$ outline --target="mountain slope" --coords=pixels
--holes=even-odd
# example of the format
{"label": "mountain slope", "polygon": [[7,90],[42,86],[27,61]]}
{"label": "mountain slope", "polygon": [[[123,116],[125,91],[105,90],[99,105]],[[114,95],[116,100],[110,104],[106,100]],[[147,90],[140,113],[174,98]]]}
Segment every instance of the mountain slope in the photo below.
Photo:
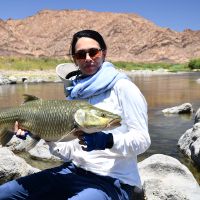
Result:
{"label": "mountain slope", "polygon": [[59,11],[47,10],[39,11],[36,15],[20,20],[14,20],[10,19],[6,21],[0,20],[0,55],[25,56],[34,56],[39,57],[43,56],[48,57],[67,57],[69,47],[72,36],[74,33],[82,29],[93,29],[99,31],[105,39],[108,47],[108,59],[118,61],[151,62],[186,62],[190,59],[200,57],[200,31],[186,30],[182,32],[176,32],[166,28],[162,28],[143,18],[134,14],[111,13],[105,12],[96,12],[84,10],[63,10]]}

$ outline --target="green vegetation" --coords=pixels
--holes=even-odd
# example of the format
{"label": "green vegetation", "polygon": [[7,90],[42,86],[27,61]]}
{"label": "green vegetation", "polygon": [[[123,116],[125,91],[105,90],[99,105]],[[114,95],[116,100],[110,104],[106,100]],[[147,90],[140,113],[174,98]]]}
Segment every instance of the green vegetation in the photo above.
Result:
{"label": "green vegetation", "polygon": [[69,60],[61,59],[45,58],[41,58],[19,57],[0,57],[0,69],[7,70],[42,70],[55,69],[55,65],[56,66],[61,63],[70,62]]}
{"label": "green vegetation", "polygon": [[194,69],[200,69],[200,58],[196,59],[192,59],[188,64],[188,67],[193,70]]}
{"label": "green vegetation", "polygon": [[179,64],[161,63],[140,63],[122,62],[114,62],[114,65],[118,68],[120,68],[126,70],[150,70],[154,71],[155,70],[164,69],[171,72],[186,71],[190,71],[190,68],[188,68],[188,64]]}
{"label": "green vegetation", "polygon": [[[69,60],[53,58],[43,58],[23,57],[0,57],[0,69],[7,70],[42,70],[55,69],[55,68],[58,64],[68,62],[72,62]],[[180,64],[160,63],[143,63],[123,62],[124,61],[113,62],[113,63],[117,68],[125,70],[156,70],[163,69],[171,72],[186,71],[196,70],[200,70],[200,58],[198,59],[194,59],[192,60],[188,63]]]}

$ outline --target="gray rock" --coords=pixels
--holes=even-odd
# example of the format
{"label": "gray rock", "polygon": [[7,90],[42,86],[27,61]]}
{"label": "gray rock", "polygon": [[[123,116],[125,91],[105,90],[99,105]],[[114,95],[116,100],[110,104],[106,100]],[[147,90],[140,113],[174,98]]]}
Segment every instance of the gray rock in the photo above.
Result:
{"label": "gray rock", "polygon": [[[50,153],[49,147],[43,139],[41,139],[33,149],[29,150],[30,157],[35,159],[36,160],[42,160],[57,161],[61,161],[61,159],[55,156]],[[26,151],[26,149],[31,141],[32,140],[30,136],[27,136],[26,140],[22,140],[18,138],[15,136],[13,136],[13,137],[9,143],[8,142],[7,147],[12,151]]]}
{"label": "gray rock", "polygon": [[0,147],[0,184],[1,184],[10,180],[11,180],[34,173],[41,171],[38,169],[34,168],[26,163],[25,160],[17,156],[11,151],[6,147]]}
{"label": "gray rock", "polygon": [[185,104],[181,104],[181,105],[169,108],[163,109],[162,112],[166,114],[179,114],[192,113],[193,111],[192,105],[189,103],[183,103]]}
{"label": "gray rock", "polygon": [[39,160],[43,160],[56,161],[61,161],[61,159],[51,154],[49,150],[49,147],[44,140],[41,139],[35,147],[29,151],[29,155],[30,154],[32,158]]}
{"label": "gray rock", "polygon": [[24,151],[31,141],[32,140],[30,136],[27,136],[26,140],[23,140],[18,138],[14,135],[7,145],[6,146],[12,151]]}
{"label": "gray rock", "polygon": [[196,82],[200,84],[200,79],[195,80],[198,81]]}
{"label": "gray rock", "polygon": [[176,159],[169,156],[164,155],[160,154],[156,154],[151,156],[138,164],[141,177],[145,194],[147,200],[195,200],[200,199],[200,188],[197,182],[190,171],[189,171],[187,167],[182,164]]}
{"label": "gray rock", "polygon": [[9,76],[8,79],[10,82],[10,84],[16,84],[17,82],[17,78],[14,76]]}
{"label": "gray rock", "polygon": [[0,78],[0,85],[9,84],[12,82],[7,78],[5,76],[1,75]]}
{"label": "gray rock", "polygon": [[178,144],[177,144],[181,151],[191,159],[199,166],[200,166],[200,122],[195,124],[194,124],[192,128],[187,130],[180,138],[178,141]]}
{"label": "gray rock", "polygon": [[194,124],[200,122],[200,108],[199,108],[196,113],[195,115]]}
{"label": "gray rock", "polygon": [[[189,170],[177,160],[169,156],[161,155],[162,154],[157,154],[150,157],[139,163],[139,169],[141,176],[145,193],[146,199],[149,200],[197,200],[200,196],[200,189],[198,184]],[[21,158],[12,153],[8,148],[4,147],[0,149],[0,184],[5,182],[11,180],[34,173],[41,170],[34,168],[29,165]]]}

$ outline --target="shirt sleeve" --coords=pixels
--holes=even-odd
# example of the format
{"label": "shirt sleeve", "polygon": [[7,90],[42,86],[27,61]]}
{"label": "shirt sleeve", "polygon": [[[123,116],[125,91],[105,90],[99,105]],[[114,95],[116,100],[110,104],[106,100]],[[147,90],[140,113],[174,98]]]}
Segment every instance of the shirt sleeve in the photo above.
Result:
{"label": "shirt sleeve", "polygon": [[60,158],[64,161],[66,162],[71,160],[72,143],[73,142],[46,142],[49,146],[50,153],[51,153],[56,156]]}
{"label": "shirt sleeve", "polygon": [[135,84],[128,80],[119,80],[114,89],[117,96],[119,105],[122,111],[122,123],[126,128],[128,132],[120,131],[120,129],[113,133],[114,144],[111,150],[112,151],[118,154],[122,154],[124,156],[138,155],[146,151],[149,147],[151,142],[148,130],[148,126],[147,105],[146,100],[138,88]]}

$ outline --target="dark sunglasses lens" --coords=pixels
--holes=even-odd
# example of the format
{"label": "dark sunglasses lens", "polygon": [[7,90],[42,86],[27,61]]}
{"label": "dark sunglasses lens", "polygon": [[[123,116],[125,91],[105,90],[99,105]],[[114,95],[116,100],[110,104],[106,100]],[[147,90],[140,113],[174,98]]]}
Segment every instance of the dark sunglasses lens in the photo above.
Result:
{"label": "dark sunglasses lens", "polygon": [[75,54],[76,59],[85,59],[86,58],[86,54],[87,52],[83,50],[81,50],[76,53]]}
{"label": "dark sunglasses lens", "polygon": [[90,48],[88,52],[90,57],[94,57],[98,54],[100,50],[98,49],[92,48],[91,50]]}
{"label": "dark sunglasses lens", "polygon": [[89,55],[92,59],[93,58],[102,50],[96,48],[92,48],[86,51],[87,50],[80,50],[77,52],[75,54],[76,59],[86,59],[86,54],[89,53]]}

